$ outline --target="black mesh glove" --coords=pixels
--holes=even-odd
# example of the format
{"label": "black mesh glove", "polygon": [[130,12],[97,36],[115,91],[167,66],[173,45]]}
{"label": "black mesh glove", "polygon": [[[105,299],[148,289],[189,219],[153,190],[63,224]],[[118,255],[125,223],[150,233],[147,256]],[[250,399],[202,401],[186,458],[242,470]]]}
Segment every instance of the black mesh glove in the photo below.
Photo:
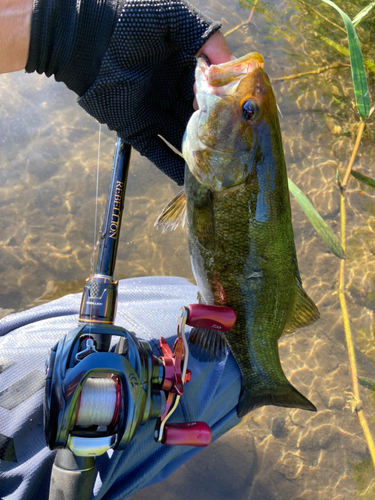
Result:
{"label": "black mesh glove", "polygon": [[179,184],[184,184],[184,160],[173,152],[158,136],[158,133],[179,150],[186,125],[192,113],[195,55],[203,44],[221,25],[212,21],[183,0],[34,0],[30,50],[26,71],[44,73],[48,76],[54,75],[57,81],[61,81],[80,96],[78,103],[90,114],[116,132],[122,139],[148,158],[160,169]]}

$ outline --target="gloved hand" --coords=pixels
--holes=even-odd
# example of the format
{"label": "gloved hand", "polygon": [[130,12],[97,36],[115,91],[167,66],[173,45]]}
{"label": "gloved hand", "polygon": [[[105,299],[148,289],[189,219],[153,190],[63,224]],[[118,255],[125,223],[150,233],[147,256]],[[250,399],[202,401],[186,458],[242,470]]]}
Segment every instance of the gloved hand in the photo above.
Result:
{"label": "gloved hand", "polygon": [[102,2],[95,0],[36,0],[34,4],[29,58],[25,71],[43,73],[49,76],[54,75],[57,81],[62,81],[80,96],[78,102],[90,114],[116,132],[122,139],[151,160],[159,168],[180,185],[184,182],[184,160],[170,149],[158,135],[162,136],[180,151],[183,134],[188,120],[193,112],[195,56],[211,35],[219,29],[220,24],[212,21],[183,0],[117,0]]}

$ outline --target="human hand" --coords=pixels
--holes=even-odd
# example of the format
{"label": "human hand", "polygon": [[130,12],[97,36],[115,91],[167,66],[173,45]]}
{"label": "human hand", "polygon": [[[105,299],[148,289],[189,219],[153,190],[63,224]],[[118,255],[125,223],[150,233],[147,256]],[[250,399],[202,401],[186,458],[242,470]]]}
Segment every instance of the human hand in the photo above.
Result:
{"label": "human hand", "polygon": [[[162,138],[179,151],[188,120],[193,113],[195,56],[204,52],[215,64],[229,59],[231,55],[221,34],[215,35],[220,26],[189,4],[187,0],[163,0],[163,2],[146,0],[118,0],[114,2],[98,2],[94,0],[85,0],[83,9],[78,9],[81,0],[39,0],[33,16],[29,56],[26,71],[44,73],[64,83],[79,95],[78,103],[101,123],[107,124],[110,130],[115,130],[125,143],[130,144],[178,184],[183,184],[185,165],[183,158],[166,145]],[[63,26],[75,27],[68,34]]]}
{"label": "human hand", "polygon": [[231,56],[222,34],[215,35],[220,25],[210,20],[183,0],[168,0],[160,13],[157,1],[150,4],[144,0],[122,0],[127,6],[118,29],[112,38],[105,57],[106,61],[94,84],[79,100],[79,104],[102,123],[106,123],[111,130],[116,130],[119,136],[152,162],[166,174],[180,185],[184,182],[185,163],[183,158],[163,142],[163,138],[179,152],[187,123],[194,110],[192,105],[194,97],[193,87],[196,61],[195,55],[201,53],[199,49],[203,43],[205,53],[216,62],[222,62]]}

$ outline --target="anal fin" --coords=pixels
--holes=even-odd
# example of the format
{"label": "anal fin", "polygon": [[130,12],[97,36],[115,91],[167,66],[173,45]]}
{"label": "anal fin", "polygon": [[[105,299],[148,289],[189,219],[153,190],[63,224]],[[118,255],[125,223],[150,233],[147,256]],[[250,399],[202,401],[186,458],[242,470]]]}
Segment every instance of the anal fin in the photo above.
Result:
{"label": "anal fin", "polygon": [[214,330],[197,328],[192,328],[188,340],[189,346],[189,350],[192,356],[200,361],[207,362],[220,361],[226,357],[228,350],[225,338],[222,332]]}
{"label": "anal fin", "polygon": [[287,334],[291,333],[300,328],[308,326],[312,324],[320,318],[320,315],[317,307],[312,300],[306,293],[303,289],[300,283],[296,277],[296,298],[293,307],[291,311],[287,322],[283,331],[283,334]]}

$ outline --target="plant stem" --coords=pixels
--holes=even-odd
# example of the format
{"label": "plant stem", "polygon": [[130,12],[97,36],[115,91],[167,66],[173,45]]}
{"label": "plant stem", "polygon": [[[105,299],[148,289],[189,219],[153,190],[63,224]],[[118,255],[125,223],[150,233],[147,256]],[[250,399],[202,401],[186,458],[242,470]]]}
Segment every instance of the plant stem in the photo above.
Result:
{"label": "plant stem", "polygon": [[245,21],[241,23],[225,33],[224,36],[225,37],[233,33],[242,27],[250,23],[251,20],[255,9],[255,7],[258,3],[258,0],[256,0],[254,1],[254,5],[252,8],[248,19]]}
{"label": "plant stem", "polygon": [[247,19],[247,20],[241,23],[228,31],[224,34],[224,37],[226,37],[231,34],[233,33],[242,27],[248,24],[249,24],[250,20],[251,19]]}
{"label": "plant stem", "polygon": [[[346,340],[348,351],[353,388],[353,394],[358,401],[360,400],[358,380],[355,356],[349,318],[346,304],[345,293],[345,260],[343,259],[340,263],[339,297],[342,313]],[[341,246],[346,251],[346,210],[345,203],[346,189],[350,174],[351,169],[355,159],[362,136],[366,124],[362,121],[359,127],[355,144],[340,191],[341,236]],[[362,409],[359,405],[355,408],[364,433],[373,463],[375,468],[375,445],[365,417]]]}
{"label": "plant stem", "polygon": [[337,68],[342,67],[346,67],[350,68],[350,64],[347,64],[338,62],[332,65],[325,66],[317,69],[301,73],[298,73],[293,75],[276,78],[271,79],[271,83],[277,83],[282,82],[287,80],[296,79],[306,76],[314,74],[319,74],[328,70]]}
{"label": "plant stem", "polygon": [[361,140],[362,136],[365,126],[365,122],[361,121],[358,131],[356,140],[350,160],[342,183],[342,188],[345,189],[348,182],[351,170],[354,163]]}
{"label": "plant stem", "polygon": [[304,2],[303,0],[299,0],[304,6],[311,10],[316,14],[327,22],[345,33],[346,36],[347,34],[346,30],[335,23],[321,14],[316,10],[312,7]]}

